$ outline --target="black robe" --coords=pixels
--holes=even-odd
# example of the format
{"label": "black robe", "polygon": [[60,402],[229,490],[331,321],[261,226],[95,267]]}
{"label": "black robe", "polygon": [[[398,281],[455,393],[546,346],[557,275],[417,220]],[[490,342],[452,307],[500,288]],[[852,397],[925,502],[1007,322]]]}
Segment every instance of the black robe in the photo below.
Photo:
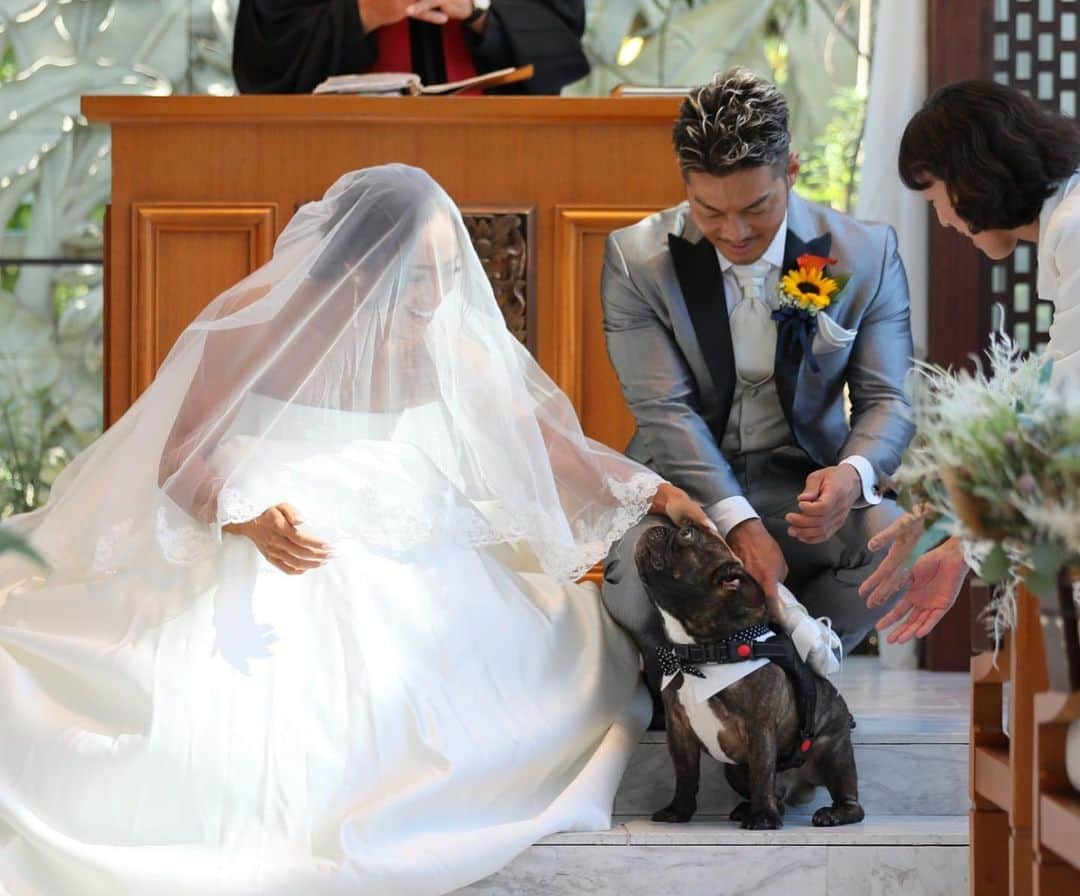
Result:
{"label": "black robe", "polygon": [[[307,93],[328,76],[358,72],[375,63],[378,52],[378,31],[364,35],[357,0],[241,0],[237,15],[233,49],[233,74],[242,93]],[[466,36],[478,73],[532,63],[536,73],[531,80],[502,88],[497,92],[557,94],[565,85],[586,75],[590,67],[579,42],[585,25],[584,0],[493,0],[483,36],[478,36],[466,28]],[[414,70],[426,85],[446,81],[439,26],[410,21],[410,37]]]}

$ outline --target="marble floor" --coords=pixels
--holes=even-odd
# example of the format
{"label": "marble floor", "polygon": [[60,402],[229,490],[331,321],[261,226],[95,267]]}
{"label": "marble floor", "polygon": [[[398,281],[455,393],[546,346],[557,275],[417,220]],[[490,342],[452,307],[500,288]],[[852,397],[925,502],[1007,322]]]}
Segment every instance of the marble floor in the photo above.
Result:
{"label": "marble floor", "polygon": [[930,672],[923,670],[901,670],[883,669],[875,657],[855,656],[845,660],[843,667],[832,680],[846,700],[857,721],[856,740],[871,734],[877,737],[899,735],[908,742],[925,734],[936,741],[944,736],[966,743],[968,735],[970,676],[966,673]]}

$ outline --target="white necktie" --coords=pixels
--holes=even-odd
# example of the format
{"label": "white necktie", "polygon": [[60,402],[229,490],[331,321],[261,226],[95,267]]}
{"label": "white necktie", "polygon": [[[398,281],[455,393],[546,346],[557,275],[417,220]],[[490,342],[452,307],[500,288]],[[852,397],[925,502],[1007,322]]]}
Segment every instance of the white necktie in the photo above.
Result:
{"label": "white necktie", "polygon": [[746,384],[754,385],[765,381],[773,375],[777,334],[776,325],[771,316],[772,312],[765,299],[765,283],[772,266],[769,262],[762,259],[749,266],[732,266],[732,270],[738,280],[743,296],[733,309],[730,316],[730,324],[736,370],[739,376]]}

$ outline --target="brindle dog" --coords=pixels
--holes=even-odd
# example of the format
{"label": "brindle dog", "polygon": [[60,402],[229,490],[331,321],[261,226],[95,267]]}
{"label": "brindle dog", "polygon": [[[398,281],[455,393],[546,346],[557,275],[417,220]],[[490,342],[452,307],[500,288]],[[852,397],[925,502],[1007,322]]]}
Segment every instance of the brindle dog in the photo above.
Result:
{"label": "brindle dog", "polygon": [[[794,754],[799,745],[798,714],[794,687],[788,673],[772,661],[714,695],[706,704],[694,704],[685,692],[685,675],[680,672],[663,693],[668,743],[676,774],[676,791],[672,803],[652,816],[656,822],[688,822],[696,812],[702,748],[735,762],[724,766],[728,782],[745,800],[729,816],[747,829],[780,829],[785,802],[792,805],[808,802],[819,784],[828,788],[833,804],[818,809],[812,817],[815,826],[830,826],[860,822],[865,814],[858,800],[857,774],[851,738],[852,717],[845,702],[831,683],[814,675],[816,689],[815,736],[802,766],[779,773],[777,763]],[[641,537],[635,561],[651,599],[660,611],[671,641],[701,643],[720,641],[741,630],[767,621],[764,593],[721,537],[694,526],[657,525]]]}

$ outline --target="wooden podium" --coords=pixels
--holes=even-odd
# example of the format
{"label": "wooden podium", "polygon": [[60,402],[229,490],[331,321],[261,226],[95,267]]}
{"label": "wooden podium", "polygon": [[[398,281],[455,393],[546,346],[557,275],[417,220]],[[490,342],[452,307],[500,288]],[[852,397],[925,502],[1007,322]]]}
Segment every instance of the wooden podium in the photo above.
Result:
{"label": "wooden podium", "polygon": [[576,98],[541,97],[373,98],[342,96],[145,97],[91,96],[82,98],[82,111],[90,121],[111,124],[113,165],[112,201],[106,223],[105,420],[113,423],[147,386],[181,330],[215,295],[269,259],[276,238],[301,203],[318,198],[345,171],[398,161],[427,169],[461,207],[511,327],[575,403],[587,433],[621,451],[634,428],[603,346],[599,287],[604,239],[609,232],[682,200],[683,191],[669,136],[680,100],[674,97]]}

